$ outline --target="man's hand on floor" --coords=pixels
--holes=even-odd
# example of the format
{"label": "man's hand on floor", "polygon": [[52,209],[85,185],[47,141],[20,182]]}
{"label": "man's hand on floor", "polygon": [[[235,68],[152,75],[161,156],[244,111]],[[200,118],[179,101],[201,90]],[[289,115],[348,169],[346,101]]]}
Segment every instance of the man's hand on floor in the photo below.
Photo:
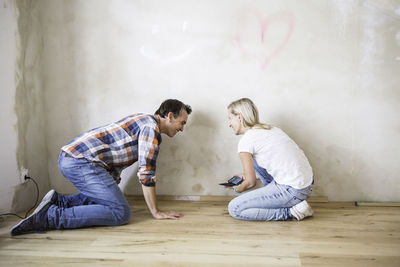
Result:
{"label": "man's hand on floor", "polygon": [[158,211],[152,215],[156,219],[173,219],[175,220],[183,216],[183,215],[174,211]]}

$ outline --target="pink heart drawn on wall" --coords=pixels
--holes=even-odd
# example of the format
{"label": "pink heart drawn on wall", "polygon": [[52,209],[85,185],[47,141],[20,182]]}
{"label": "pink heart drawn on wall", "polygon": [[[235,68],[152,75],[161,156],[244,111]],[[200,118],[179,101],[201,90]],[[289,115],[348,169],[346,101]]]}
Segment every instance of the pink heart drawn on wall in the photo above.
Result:
{"label": "pink heart drawn on wall", "polygon": [[[242,17],[242,20],[239,21],[236,34],[236,43],[244,56],[253,58],[257,58],[260,62],[260,67],[264,70],[275,56],[280,53],[287,44],[293,32],[294,26],[294,17],[289,13],[285,12],[281,12],[264,17],[257,12],[253,12],[249,13],[245,13]],[[268,40],[268,36],[270,35],[273,28],[275,28],[275,35],[279,35],[278,40]],[[256,23],[255,25],[251,25],[252,21]],[[254,47],[250,44],[253,40]],[[254,41],[255,34],[257,38]],[[253,26],[252,29],[248,26]],[[249,37],[248,35],[254,35]]]}

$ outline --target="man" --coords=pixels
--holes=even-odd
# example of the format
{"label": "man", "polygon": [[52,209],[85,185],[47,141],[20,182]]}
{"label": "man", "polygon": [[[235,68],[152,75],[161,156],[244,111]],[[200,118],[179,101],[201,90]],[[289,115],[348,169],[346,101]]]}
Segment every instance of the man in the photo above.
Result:
{"label": "man", "polygon": [[73,195],[65,196],[53,190],[48,192],[40,204],[32,214],[12,228],[11,235],[18,235],[36,231],[44,231],[48,229],[69,229],[93,226],[123,225],[129,223],[130,213],[130,207],[118,186],[121,171],[138,160],[138,176],[148,208],[155,219],[177,219],[182,215],[174,211],[162,211],[158,209],[155,190],[156,180],[155,174],[157,157],[162,139],[161,132],[171,137],[183,130],[192,108],[175,99],[169,99],[164,101],[154,115],[136,114],[127,117],[117,122],[93,129],[79,136],[66,146],[62,147],[58,162],[61,173],[73,183],[80,193]]}

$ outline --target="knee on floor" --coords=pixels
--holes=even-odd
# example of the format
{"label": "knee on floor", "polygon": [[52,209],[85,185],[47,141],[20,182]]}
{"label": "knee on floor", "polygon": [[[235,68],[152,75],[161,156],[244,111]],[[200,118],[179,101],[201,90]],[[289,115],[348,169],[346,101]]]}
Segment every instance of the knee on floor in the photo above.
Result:
{"label": "knee on floor", "polygon": [[115,217],[116,221],[116,225],[121,225],[126,224],[129,222],[131,213],[130,208],[128,205],[124,205],[119,208],[120,209],[115,209],[114,212]]}
{"label": "knee on floor", "polygon": [[233,202],[235,201],[233,200],[229,202],[228,207],[228,211],[229,213],[232,217],[237,219],[239,216],[237,209],[237,205]]}

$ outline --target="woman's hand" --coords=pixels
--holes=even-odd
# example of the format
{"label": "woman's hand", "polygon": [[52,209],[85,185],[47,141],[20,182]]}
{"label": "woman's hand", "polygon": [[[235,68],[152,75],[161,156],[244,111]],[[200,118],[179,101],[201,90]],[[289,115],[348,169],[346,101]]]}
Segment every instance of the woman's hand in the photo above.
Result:
{"label": "woman's hand", "polygon": [[[243,179],[244,182],[245,178],[243,174],[236,174],[231,177],[238,177]],[[223,187],[233,189],[234,186],[228,186],[226,185]]]}
{"label": "woman's hand", "polygon": [[256,177],[253,163],[253,159],[251,154],[247,152],[240,152],[239,154],[241,161],[244,173],[245,174],[240,174],[235,176],[242,177],[243,181],[240,185],[233,187],[232,186],[232,190],[233,188],[235,193],[240,193],[254,187],[256,184]]}

